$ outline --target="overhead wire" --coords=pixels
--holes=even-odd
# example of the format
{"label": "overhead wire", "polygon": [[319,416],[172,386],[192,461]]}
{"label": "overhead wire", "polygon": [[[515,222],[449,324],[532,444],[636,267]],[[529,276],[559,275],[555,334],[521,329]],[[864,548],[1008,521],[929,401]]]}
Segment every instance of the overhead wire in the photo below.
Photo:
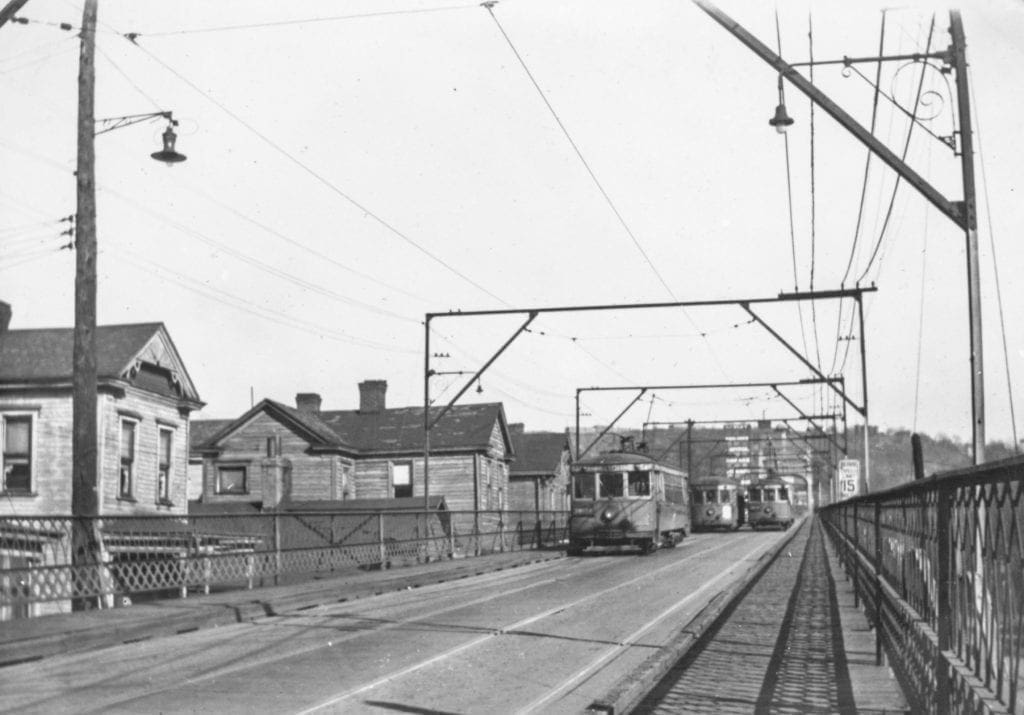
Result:
{"label": "overhead wire", "polygon": [[309,24],[324,23],[360,19],[405,15],[435,13],[456,10],[476,8],[478,3],[444,6],[432,8],[417,8],[401,10],[371,12],[332,16],[321,16],[291,20],[271,21],[230,25],[226,25],[148,33],[131,33],[135,38],[144,37],[148,38],[200,34],[230,31],[260,29]]}
{"label": "overhead wire", "polygon": [[[614,202],[552,104],[494,11],[494,0],[482,3],[526,75],[601,195],[641,256],[667,293],[674,300],[678,300],[676,295]],[[725,370],[709,342],[705,339],[705,345],[719,369],[724,375]],[[683,307],[683,313],[695,329],[701,330],[688,311]]]}
{"label": "overhead wire", "polygon": [[[924,330],[925,321],[924,317],[926,293],[926,288],[928,237],[930,211],[925,210],[924,214],[923,233],[923,243],[921,253],[921,284],[918,315],[918,335],[915,374],[914,404],[912,432],[917,432],[918,414],[920,401],[919,397],[920,393]],[[931,151],[929,150],[926,169],[931,170]]]}
{"label": "overhead wire", "polygon": [[[857,281],[858,286],[865,279],[874,262],[884,238],[891,218],[902,176],[896,175],[891,195],[882,226],[867,263],[865,267]],[[904,145],[901,155],[901,160],[905,160],[910,146],[914,127],[916,126],[916,117],[924,86],[926,72],[928,65],[923,64],[916,94],[911,112],[911,120],[908,127]],[[935,18],[933,14],[926,44],[925,55],[930,51],[935,25]]]}
{"label": "overhead wire", "polygon": [[313,179],[358,209],[388,231],[463,281],[505,306],[510,306],[505,300],[429,250],[338,186],[321,173],[315,170],[211,95],[148,49],[131,39],[134,46],[184,83],[205,98],[272,148]]}
{"label": "overhead wire", "polygon": [[[853,265],[860,236],[873,152],[869,147],[866,153],[862,184],[853,239],[846,267],[840,285],[845,286]],[[871,135],[875,134],[878,112],[878,103],[881,84],[882,62],[878,59],[876,71],[875,91],[873,99],[870,126]],[[835,374],[843,331],[842,324],[843,311],[841,304],[837,314],[836,337],[830,374]],[[884,8],[881,14],[881,23],[878,55],[880,59],[884,54],[885,33],[887,12]]]}

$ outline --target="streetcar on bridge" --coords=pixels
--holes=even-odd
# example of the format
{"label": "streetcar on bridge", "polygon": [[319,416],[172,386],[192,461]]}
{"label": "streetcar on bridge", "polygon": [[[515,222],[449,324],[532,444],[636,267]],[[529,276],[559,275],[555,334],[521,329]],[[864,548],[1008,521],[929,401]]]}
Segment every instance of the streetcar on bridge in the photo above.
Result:
{"label": "streetcar on bridge", "polygon": [[572,465],[572,506],[568,553],[574,555],[590,552],[636,551],[648,553],[662,547],[674,547],[690,531],[691,523],[687,474],[678,468],[659,462],[641,448],[634,447],[631,441],[624,441],[621,449],[578,460]]}

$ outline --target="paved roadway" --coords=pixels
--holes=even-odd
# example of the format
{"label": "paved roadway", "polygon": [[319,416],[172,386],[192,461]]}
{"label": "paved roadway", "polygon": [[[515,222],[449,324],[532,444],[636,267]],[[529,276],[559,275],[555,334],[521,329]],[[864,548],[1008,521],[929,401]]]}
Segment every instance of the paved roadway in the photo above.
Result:
{"label": "paved roadway", "polygon": [[667,640],[714,596],[741,575],[784,534],[746,531],[693,535],[677,548],[646,556],[588,556],[563,559],[432,586],[295,612],[246,623],[0,668],[0,710],[23,713],[94,712],[121,713],[160,712],[262,713],[363,712],[579,712]]}

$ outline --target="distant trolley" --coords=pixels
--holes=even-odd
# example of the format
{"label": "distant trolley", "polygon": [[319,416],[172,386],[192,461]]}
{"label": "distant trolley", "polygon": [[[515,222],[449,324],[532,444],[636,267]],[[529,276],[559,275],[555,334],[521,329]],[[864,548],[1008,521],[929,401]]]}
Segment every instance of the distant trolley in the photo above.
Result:
{"label": "distant trolley", "polygon": [[707,476],[690,482],[691,504],[691,522],[694,531],[709,530],[734,530],[744,523],[744,511],[745,502],[743,490],[736,480],[723,476]]}
{"label": "distant trolley", "polygon": [[645,452],[627,448],[579,460],[572,465],[572,508],[568,554],[575,555],[590,552],[637,550],[646,554],[661,547],[675,546],[691,529],[687,475],[681,470],[658,462]]}
{"label": "distant trolley", "polygon": [[764,527],[779,527],[786,530],[792,525],[794,520],[792,506],[790,501],[788,484],[780,478],[772,477],[751,483],[747,489],[747,521],[754,530]]}

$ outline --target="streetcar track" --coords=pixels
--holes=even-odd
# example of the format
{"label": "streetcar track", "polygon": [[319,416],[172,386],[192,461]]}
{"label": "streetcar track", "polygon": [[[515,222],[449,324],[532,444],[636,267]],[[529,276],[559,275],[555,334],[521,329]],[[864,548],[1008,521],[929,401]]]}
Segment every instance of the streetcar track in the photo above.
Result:
{"label": "streetcar track", "polygon": [[[631,586],[638,582],[654,577],[663,572],[685,564],[694,559],[733,545],[731,539],[725,542],[690,554],[677,561],[643,573],[629,580],[548,609],[457,646],[407,667],[346,691],[310,707],[296,712],[295,715],[306,715],[328,708],[352,697],[394,681],[459,654],[503,635],[507,635],[526,626],[604,596],[617,590]],[[732,571],[732,568],[701,588],[698,592],[703,591]],[[683,600],[688,601],[693,595]],[[643,629],[648,630],[653,624]]]}

